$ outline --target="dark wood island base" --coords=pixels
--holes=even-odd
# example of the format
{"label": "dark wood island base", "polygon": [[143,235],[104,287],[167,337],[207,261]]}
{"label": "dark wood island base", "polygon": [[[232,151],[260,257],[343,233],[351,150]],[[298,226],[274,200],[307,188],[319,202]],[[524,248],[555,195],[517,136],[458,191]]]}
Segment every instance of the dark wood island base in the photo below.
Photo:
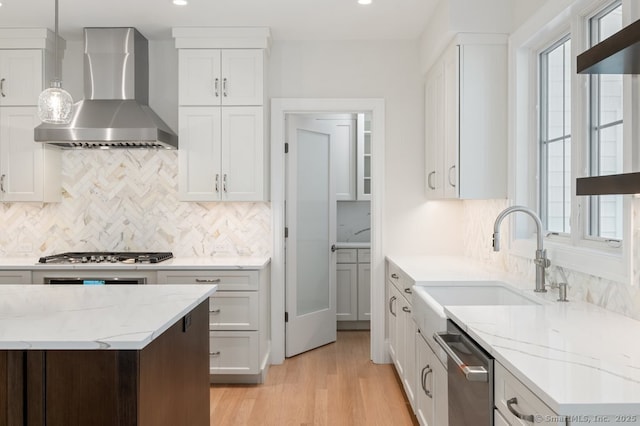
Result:
{"label": "dark wood island base", "polygon": [[208,299],[199,305],[141,350],[0,350],[0,426],[202,426],[209,425],[209,346]]}

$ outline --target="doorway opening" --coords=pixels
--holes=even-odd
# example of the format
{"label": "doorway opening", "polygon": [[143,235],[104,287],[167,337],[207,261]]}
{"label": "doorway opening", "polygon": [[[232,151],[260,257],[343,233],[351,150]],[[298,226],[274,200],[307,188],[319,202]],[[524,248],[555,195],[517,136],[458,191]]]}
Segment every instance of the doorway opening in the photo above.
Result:
{"label": "doorway opening", "polygon": [[[370,358],[377,363],[389,362],[384,343],[385,336],[384,283],[384,263],[382,251],[382,217],[384,170],[384,101],[379,99],[272,99],[271,137],[272,147],[271,164],[272,178],[271,193],[273,221],[274,245],[272,256],[272,331],[271,362],[278,365],[284,361],[293,313],[287,307],[301,308],[296,318],[302,320],[324,316],[325,325],[321,332],[318,328],[294,333],[302,335],[303,344],[320,345],[329,342],[337,328],[335,281],[336,254],[341,252],[340,243],[368,243],[369,251],[370,264],[360,272],[370,280],[370,311],[371,347]],[[345,203],[354,203],[345,210],[363,210],[363,206],[350,209],[359,203],[364,204],[366,198],[363,194],[368,192],[369,226],[354,225],[351,229],[352,234],[358,233],[352,241],[338,241],[336,218],[332,237],[329,224],[332,213],[329,208],[312,210],[308,205],[299,211],[293,208],[287,198],[292,191],[311,205],[319,201],[313,197],[334,201],[326,203],[335,209],[341,197]],[[306,267],[314,278],[323,275],[326,280],[333,279],[333,290],[329,287],[320,291],[306,289],[300,291],[308,300],[298,300],[298,296],[286,288],[295,272],[287,262],[292,250],[295,255],[321,259],[322,270]],[[303,129],[299,134],[315,142],[305,144],[313,149],[305,155],[314,161],[302,159],[303,168],[313,179],[295,175],[298,170],[287,170],[288,156],[299,154],[291,143],[285,155],[285,143],[289,143],[290,123],[302,121],[307,125],[310,114],[314,116],[316,128]],[[351,151],[346,147],[329,149],[331,139],[341,132],[348,133],[348,126],[335,126],[346,115],[351,116],[347,120],[363,119],[362,132],[367,131],[368,156],[366,169],[362,163],[364,158],[357,155],[357,146]],[[360,187],[361,199],[358,201],[358,186],[351,186],[351,179],[336,179],[313,168],[319,158],[328,158],[335,152],[343,152],[349,160],[342,164],[343,177],[357,171],[357,167],[349,171],[347,164],[360,160],[360,170],[367,173],[367,184],[362,180]],[[302,242],[297,239],[292,243],[291,234],[285,239],[285,231],[292,221],[305,221],[300,212],[305,209],[316,217],[321,212],[323,227],[315,227],[316,234],[324,233],[327,237],[315,247],[301,250],[302,245],[315,245],[317,235],[307,234]],[[313,190],[299,189],[297,183],[310,186]],[[328,250],[338,242],[336,253]],[[312,280],[302,285],[312,285],[317,290]],[[307,324],[315,324],[319,321],[309,320]],[[359,174],[354,179],[363,179]],[[321,126],[330,123],[334,126]],[[365,241],[367,234],[370,242]],[[285,324],[285,315],[289,321]],[[365,116],[368,123],[364,125]],[[356,248],[356,264],[358,253]]]}

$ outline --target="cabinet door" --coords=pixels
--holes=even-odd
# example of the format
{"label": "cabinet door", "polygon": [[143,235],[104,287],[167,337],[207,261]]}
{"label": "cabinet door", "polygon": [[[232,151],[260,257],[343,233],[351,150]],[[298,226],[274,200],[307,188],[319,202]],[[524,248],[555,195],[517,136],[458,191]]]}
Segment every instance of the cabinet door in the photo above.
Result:
{"label": "cabinet door", "polygon": [[221,153],[221,113],[219,107],[180,107],[179,112],[179,132],[180,136],[179,151],[179,184],[180,200],[185,201],[215,201],[221,199],[222,184],[221,163],[220,157]]}
{"label": "cabinet door", "polygon": [[37,100],[43,87],[43,62],[41,50],[2,50],[0,54],[0,106],[33,106],[37,104]]}
{"label": "cabinet door", "polygon": [[222,200],[235,201],[260,201],[265,198],[264,183],[263,107],[224,107],[222,112]]}
{"label": "cabinet door", "polygon": [[250,106],[253,105],[258,106],[264,104],[264,94],[263,87],[264,83],[263,70],[264,66],[263,51],[260,49],[231,49],[222,51],[222,105]]}
{"label": "cabinet door", "polygon": [[370,307],[371,303],[371,293],[370,289],[371,285],[371,265],[368,263],[360,263],[358,266],[358,320],[363,320],[367,321],[371,319],[371,311]]}
{"label": "cabinet door", "polygon": [[[418,334],[416,341],[416,379],[417,383],[416,402],[416,416],[421,426],[430,426],[434,425],[435,413],[434,388],[434,381],[433,370],[435,358],[430,348],[422,337]],[[446,404],[444,409],[447,409]]]}
{"label": "cabinet door", "polygon": [[459,133],[458,129],[459,117],[458,111],[459,103],[459,48],[457,45],[451,47],[444,56],[443,65],[444,74],[443,79],[443,95],[441,108],[444,110],[443,125],[443,135],[442,139],[443,147],[443,189],[445,198],[458,198],[458,152]]}
{"label": "cabinet door", "polygon": [[336,313],[338,321],[354,321],[358,320],[358,264],[336,264]]}
{"label": "cabinet door", "polygon": [[24,201],[36,201],[40,202],[59,201],[61,197],[60,184],[60,157],[59,150],[34,141],[33,128],[40,124],[35,107],[1,107],[0,112],[0,199],[7,202]]}
{"label": "cabinet door", "polygon": [[402,379],[406,395],[415,413],[416,379],[416,346],[417,328],[416,324],[411,315],[411,305],[404,299],[402,311],[404,326],[404,360],[403,364],[404,368],[404,373]]}
{"label": "cabinet door", "polygon": [[443,68],[440,63],[436,63],[427,78],[425,90],[425,191],[427,199],[439,199],[444,196],[443,187],[443,113],[441,105],[443,101],[444,81]]}
{"label": "cabinet door", "polygon": [[356,121],[349,119],[334,120],[327,120],[327,122],[335,126],[336,134],[337,138],[336,143],[331,145],[334,154],[332,157],[332,171],[335,175],[336,195],[336,200],[343,201],[356,200],[356,134]]}
{"label": "cabinet door", "polygon": [[372,159],[371,152],[371,122],[369,114],[359,113],[357,120],[357,194],[357,200],[371,200],[371,165]]}
{"label": "cabinet door", "polygon": [[[200,105],[205,106],[215,106],[221,104],[222,94],[221,57],[221,51],[216,49],[179,49],[179,105],[194,106]],[[182,135],[180,141],[182,144]]]}

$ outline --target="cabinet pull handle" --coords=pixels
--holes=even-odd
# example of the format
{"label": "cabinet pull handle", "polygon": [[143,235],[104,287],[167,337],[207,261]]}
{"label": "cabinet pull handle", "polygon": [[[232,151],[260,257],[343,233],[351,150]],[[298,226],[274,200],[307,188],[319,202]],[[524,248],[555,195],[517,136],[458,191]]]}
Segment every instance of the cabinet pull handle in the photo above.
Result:
{"label": "cabinet pull handle", "polygon": [[221,310],[219,307],[218,309],[212,310],[211,313],[214,314],[218,314],[222,311]]}
{"label": "cabinet pull handle", "polygon": [[215,192],[218,193],[219,191],[219,174],[216,174],[215,177]]}
{"label": "cabinet pull handle", "polygon": [[395,279],[399,279],[399,276],[397,274],[393,273],[391,274],[391,278]]}
{"label": "cabinet pull handle", "polygon": [[217,357],[221,355],[221,352],[220,351],[216,351],[216,352],[211,353],[211,356]]}
{"label": "cabinet pull handle", "polygon": [[410,313],[411,313],[411,309],[409,307],[403,306],[402,308],[403,312]]}
{"label": "cabinet pull handle", "polygon": [[223,176],[223,190],[226,194],[227,190],[227,184],[228,178],[227,180],[227,175],[226,172]]}
{"label": "cabinet pull handle", "polygon": [[432,396],[431,391],[426,388],[426,383],[427,377],[433,370],[431,369],[429,364],[428,364],[422,369],[421,374],[421,386],[426,396],[427,396],[432,399]]}
{"label": "cabinet pull handle", "polygon": [[391,314],[392,314],[395,318],[396,314],[393,310],[392,305],[393,307],[393,303],[396,299],[396,296],[392,296],[389,301],[389,310]]}
{"label": "cabinet pull handle", "polygon": [[433,175],[437,172],[433,171],[429,173],[427,180],[427,184],[429,188],[429,189],[434,190],[436,189],[431,182],[431,179]]}
{"label": "cabinet pull handle", "polygon": [[406,288],[405,287],[404,292],[408,294],[412,294],[412,292],[411,288]]}
{"label": "cabinet pull handle", "polygon": [[228,96],[227,89],[228,91],[228,87],[227,78],[223,78],[223,96],[226,97]]}
{"label": "cabinet pull handle", "polygon": [[532,415],[527,415],[519,413],[514,407],[513,409],[513,405],[517,405],[517,399],[518,398],[514,397],[506,401],[507,407],[512,414],[518,418],[522,420],[530,422],[534,422],[534,416]]}
{"label": "cabinet pull handle", "polygon": [[194,280],[198,283],[220,283],[221,281],[221,279],[220,278],[212,279],[205,279],[197,278]]}
{"label": "cabinet pull handle", "polygon": [[3,79],[0,79],[0,93],[2,97],[6,97],[5,93],[4,92],[4,86],[5,78],[1,78]]}
{"label": "cabinet pull handle", "polygon": [[4,193],[6,192],[4,186],[4,184],[6,176],[7,175],[3,174],[0,177],[0,192]]}
{"label": "cabinet pull handle", "polygon": [[449,168],[448,175],[448,177],[449,185],[455,188],[456,186],[456,184],[452,181],[451,176],[451,172],[457,168],[455,167],[457,166],[453,165]]}
{"label": "cabinet pull handle", "polygon": [[214,81],[214,87],[215,97],[219,97],[219,78],[216,77]]}

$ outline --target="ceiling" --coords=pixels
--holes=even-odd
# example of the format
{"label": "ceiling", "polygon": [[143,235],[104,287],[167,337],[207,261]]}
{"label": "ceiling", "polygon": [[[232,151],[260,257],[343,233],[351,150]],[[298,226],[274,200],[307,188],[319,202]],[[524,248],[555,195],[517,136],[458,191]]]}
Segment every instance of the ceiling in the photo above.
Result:
{"label": "ceiling", "polygon": [[[121,26],[134,26],[149,39],[171,39],[170,28],[176,26],[251,26],[270,27],[273,39],[286,40],[354,40],[415,39],[422,33],[429,17],[439,0],[375,0],[368,6],[359,5],[356,0],[190,0],[187,6],[176,6],[169,0],[59,0],[59,17],[60,35],[69,40],[81,40],[83,27],[100,26],[114,27]],[[54,27],[54,0],[0,0],[0,27]]]}

